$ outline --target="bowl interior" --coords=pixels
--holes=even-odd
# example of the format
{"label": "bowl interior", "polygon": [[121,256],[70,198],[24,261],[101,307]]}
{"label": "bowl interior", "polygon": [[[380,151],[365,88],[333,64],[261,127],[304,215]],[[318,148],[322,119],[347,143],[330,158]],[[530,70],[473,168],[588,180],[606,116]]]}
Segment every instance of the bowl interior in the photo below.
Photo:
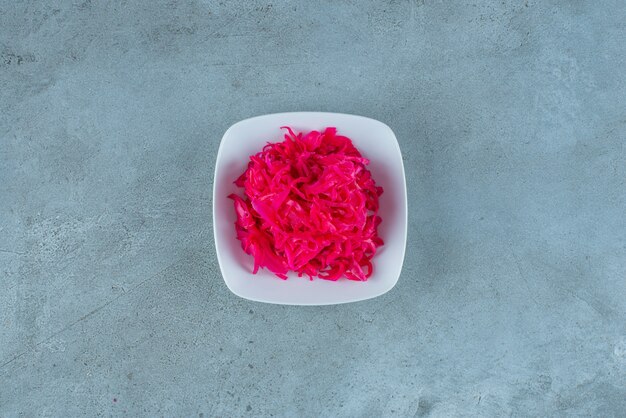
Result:
{"label": "bowl interior", "polygon": [[[262,302],[303,305],[318,305],[351,302],[376,297],[390,290],[398,280],[403,262],[406,243],[407,225],[407,208],[406,187],[402,157],[395,135],[388,126],[378,121],[360,116],[315,112],[299,112],[267,115],[248,119],[237,123],[227,130],[220,145],[215,171],[213,205],[213,221],[217,256],[224,279],[230,290],[241,297]],[[373,259],[374,272],[367,282],[356,282],[344,279],[334,282],[317,279],[311,281],[291,273],[285,282],[264,269],[252,275],[253,258],[244,253],[235,235],[234,224],[236,218],[232,201],[226,197],[232,192],[242,195],[242,191],[232,183],[246,168],[250,155],[256,153],[268,142],[282,141],[284,133],[280,126],[289,126],[298,131],[320,130],[329,126],[337,127],[339,134],[350,137],[355,145],[370,162],[369,168],[377,184],[383,187],[384,191],[380,198],[379,214],[382,219],[378,233],[385,242]]]}

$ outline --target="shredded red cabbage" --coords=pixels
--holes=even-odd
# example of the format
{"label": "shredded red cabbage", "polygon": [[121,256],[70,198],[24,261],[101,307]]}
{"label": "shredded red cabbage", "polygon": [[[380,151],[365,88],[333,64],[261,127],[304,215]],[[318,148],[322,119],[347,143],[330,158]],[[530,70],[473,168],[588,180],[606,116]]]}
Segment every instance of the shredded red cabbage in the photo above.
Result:
{"label": "shredded red cabbage", "polygon": [[237,237],[241,241],[243,250],[254,257],[254,274],[262,266],[284,280],[288,271],[296,271],[300,277],[306,274],[311,280],[315,277],[335,281],[342,277],[357,281],[366,281],[373,271],[372,258],[383,242],[376,232],[381,219],[378,215],[379,197],[384,189],[377,187],[366,167],[370,161],[363,157],[348,137],[337,135],[335,127],[328,127],[322,132],[294,133],[290,127],[281,127],[287,130],[284,142],[268,143],[261,152],[251,156],[247,169],[234,183],[244,189],[245,198],[232,194],[237,217],[235,224]]}

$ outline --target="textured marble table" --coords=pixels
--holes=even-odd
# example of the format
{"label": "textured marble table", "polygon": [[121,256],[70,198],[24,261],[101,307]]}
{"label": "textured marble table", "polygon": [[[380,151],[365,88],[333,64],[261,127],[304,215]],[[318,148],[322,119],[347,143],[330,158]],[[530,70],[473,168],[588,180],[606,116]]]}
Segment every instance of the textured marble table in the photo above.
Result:
{"label": "textured marble table", "polygon": [[[268,1],[103,2],[95,1],[22,2],[2,0],[0,10],[0,416],[373,416],[624,416],[626,404],[626,1],[428,1],[294,2]],[[233,122],[255,115],[301,109],[360,114],[384,121],[395,130],[404,154],[410,199],[409,239],[404,270],[397,287],[378,299],[348,305],[304,308],[257,304],[233,296],[224,285],[216,262],[211,225],[212,174],[220,137]]]}

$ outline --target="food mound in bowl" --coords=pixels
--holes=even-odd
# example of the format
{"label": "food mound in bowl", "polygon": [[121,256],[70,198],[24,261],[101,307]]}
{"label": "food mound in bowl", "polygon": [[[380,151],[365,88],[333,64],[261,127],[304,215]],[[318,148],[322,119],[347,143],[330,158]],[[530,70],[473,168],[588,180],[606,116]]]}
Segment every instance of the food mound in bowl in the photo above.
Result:
{"label": "food mound in bowl", "polygon": [[266,268],[282,279],[286,279],[289,271],[297,272],[299,276],[307,275],[311,280],[315,277],[335,281],[342,277],[357,281],[366,281],[373,272],[372,258],[383,243],[376,230],[382,219],[378,216],[379,198],[383,191],[382,187],[377,187],[367,167],[369,163],[354,146],[350,138],[338,135],[335,127],[328,127],[322,132],[295,133],[290,127],[281,127],[287,131],[284,142],[269,143],[258,153],[250,157],[247,169],[234,183],[244,189],[244,198],[234,194],[228,195],[234,202],[237,219],[235,223],[237,238],[241,241],[243,250],[254,257],[254,274],[261,267]]}

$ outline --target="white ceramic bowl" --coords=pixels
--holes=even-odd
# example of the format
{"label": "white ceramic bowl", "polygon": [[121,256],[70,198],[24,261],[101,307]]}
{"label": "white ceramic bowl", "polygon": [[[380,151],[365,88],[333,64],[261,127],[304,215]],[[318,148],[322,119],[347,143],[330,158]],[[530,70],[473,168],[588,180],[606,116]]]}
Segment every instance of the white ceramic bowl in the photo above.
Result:
{"label": "white ceramic bowl", "polygon": [[[262,302],[296,305],[324,305],[360,301],[381,295],[392,289],[397,282],[403,265],[407,235],[407,195],[402,155],[396,138],[392,130],[382,122],[368,118],[354,115],[316,112],[295,112],[266,115],[243,120],[230,127],[223,136],[218,152],[215,171],[213,198],[213,222],[217,257],[225,283],[234,294],[247,299]],[[385,189],[380,199],[379,215],[383,218],[378,231],[385,244],[379,248],[373,259],[374,272],[367,282],[355,282],[343,278],[335,282],[318,279],[311,280],[290,273],[288,280],[281,280],[265,269],[260,269],[256,275],[252,275],[253,257],[244,253],[236,237],[234,225],[236,217],[232,200],[226,197],[232,192],[243,196],[242,191],[232,183],[246,169],[250,156],[260,151],[266,143],[282,141],[284,133],[280,126],[289,126],[298,131],[321,130],[326,127],[336,127],[339,134],[348,136],[365,157],[371,160],[369,168],[376,183]]]}

